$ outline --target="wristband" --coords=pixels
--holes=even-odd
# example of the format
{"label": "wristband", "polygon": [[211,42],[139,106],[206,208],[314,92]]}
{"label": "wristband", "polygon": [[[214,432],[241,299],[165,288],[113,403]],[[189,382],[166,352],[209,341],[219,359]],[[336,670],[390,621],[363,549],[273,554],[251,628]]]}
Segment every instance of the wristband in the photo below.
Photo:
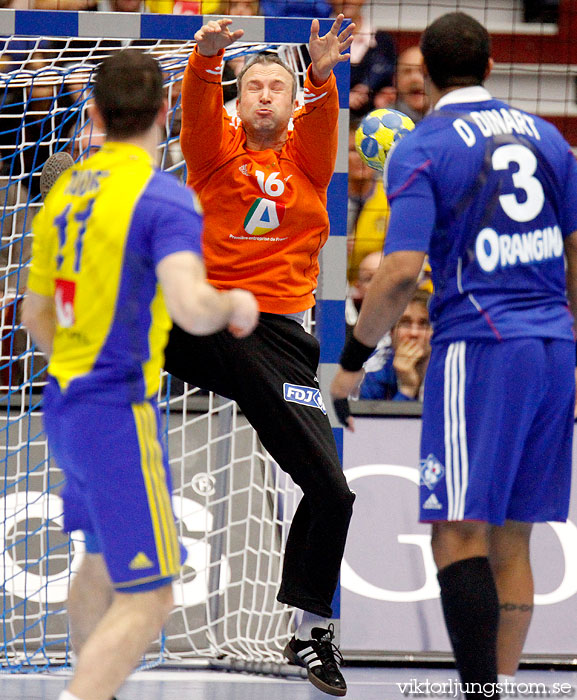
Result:
{"label": "wristband", "polygon": [[341,367],[347,371],[355,372],[360,370],[365,362],[377,347],[370,347],[357,340],[352,334],[345,344],[341,355],[340,362]]}
{"label": "wristband", "polygon": [[333,399],[333,404],[335,412],[339,421],[343,426],[348,427],[348,419],[351,415],[348,401],[345,397],[344,399]]}

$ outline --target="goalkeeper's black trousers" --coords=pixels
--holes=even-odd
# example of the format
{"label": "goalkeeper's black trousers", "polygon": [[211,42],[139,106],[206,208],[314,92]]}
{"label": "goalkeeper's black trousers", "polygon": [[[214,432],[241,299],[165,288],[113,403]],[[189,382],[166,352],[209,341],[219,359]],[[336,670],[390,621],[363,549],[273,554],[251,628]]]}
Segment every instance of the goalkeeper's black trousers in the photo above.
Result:
{"label": "goalkeeper's black trousers", "polygon": [[331,604],[337,583],[354,499],[342,472],[330,423],[322,407],[316,374],[319,358],[319,342],[293,320],[274,314],[261,314],[259,324],[251,336],[238,340],[226,331],[205,337],[193,336],[174,325],[166,351],[165,369],[171,374],[190,384],[235,400],[256,431],[264,447],[302,490],[304,495],[294,516],[286,545],[281,586],[277,597],[279,601],[324,617],[332,617]]}

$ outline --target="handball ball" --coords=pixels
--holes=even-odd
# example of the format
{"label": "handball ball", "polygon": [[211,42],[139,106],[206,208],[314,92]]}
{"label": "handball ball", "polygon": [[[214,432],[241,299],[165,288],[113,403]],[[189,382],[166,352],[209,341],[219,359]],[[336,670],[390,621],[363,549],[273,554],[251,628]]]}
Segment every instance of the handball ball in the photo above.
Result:
{"label": "handball ball", "polygon": [[393,144],[415,127],[414,123],[408,116],[396,110],[384,108],[371,111],[364,117],[355,134],[355,146],[362,160],[370,167],[376,170],[382,171],[387,155]]}

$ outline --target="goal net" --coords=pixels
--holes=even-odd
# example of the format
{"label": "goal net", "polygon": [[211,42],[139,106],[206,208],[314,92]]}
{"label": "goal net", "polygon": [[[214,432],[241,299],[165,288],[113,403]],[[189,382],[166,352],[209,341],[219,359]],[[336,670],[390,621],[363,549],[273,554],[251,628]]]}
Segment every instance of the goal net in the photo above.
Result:
{"label": "goal net", "polygon": [[[81,161],[103,142],[88,118],[92,73],[103,57],[130,44],[154,55],[162,65],[169,107],[157,163],[184,181],[186,170],[179,144],[180,118],[180,87],[187,58],[194,45],[189,39],[201,25],[201,17],[145,17],[136,29],[124,16],[87,13],[25,13],[24,20],[15,12],[14,35],[5,40],[0,77],[0,215],[2,261],[0,377],[0,520],[2,623],[0,635],[0,666],[10,670],[44,668],[69,662],[70,650],[65,607],[70,580],[85,551],[81,534],[62,535],[61,474],[48,452],[41,420],[41,391],[45,381],[45,362],[21,325],[19,310],[24,291],[31,246],[31,222],[41,203],[39,176],[47,157],[63,149]],[[294,611],[276,601],[284,544],[291,519],[300,495],[291,480],[273,463],[234,403],[166,377],[160,398],[174,484],[173,500],[181,537],[189,554],[175,588],[176,608],[148,660],[224,659],[257,667],[281,662],[283,648],[292,633]],[[276,51],[293,67],[302,86],[307,63],[306,43],[311,21],[243,18],[248,40],[227,50],[224,77],[225,100],[234,105],[236,71],[249,54],[265,50]],[[336,176],[332,186],[333,218],[346,219],[338,208],[346,205],[346,172]],[[84,25],[85,36],[69,37],[72,18],[76,18],[79,35]],[[327,246],[341,253],[344,280],[344,238],[341,244]],[[43,35],[47,26],[53,34]]]}

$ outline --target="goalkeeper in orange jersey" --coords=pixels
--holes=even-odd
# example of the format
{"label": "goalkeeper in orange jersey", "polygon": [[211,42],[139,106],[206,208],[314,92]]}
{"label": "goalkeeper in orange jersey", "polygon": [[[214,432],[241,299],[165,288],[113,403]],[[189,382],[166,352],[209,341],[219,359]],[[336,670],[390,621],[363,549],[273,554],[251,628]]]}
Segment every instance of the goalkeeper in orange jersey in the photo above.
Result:
{"label": "goalkeeper in orange jersey", "polygon": [[250,338],[240,340],[225,332],[197,339],[175,324],[167,348],[165,369],[180,379],[236,400],[271,455],[305,493],[293,520],[288,539],[278,600],[303,610],[302,621],[284,653],[292,661],[306,667],[312,684],[331,695],[344,696],[347,690],[334,653],[331,603],[336,587],[354,498],[341,469],[332,430],[323,404],[316,375],[319,358],[319,342],[303,328],[303,313],[313,306],[319,268],[318,255],[329,234],[327,192],[337,154],[339,104],[333,67],[348,59],[354,25],[342,29],[343,15],[339,15],[326,35],[320,37],[318,21],[313,19],[308,47],[311,59],[304,85],[304,107],[296,111],[296,76],[276,55],[258,55],[247,63],[238,78],[237,118],[231,120],[223,109],[221,74],[224,49],[242,36],[242,30],[230,31],[230,18],[207,22],[195,35],[197,45],[190,57],[183,81],[181,146],[188,168],[188,185],[198,193],[204,215],[203,246],[209,282],[222,291],[238,286],[255,294],[261,312],[259,324]]}

